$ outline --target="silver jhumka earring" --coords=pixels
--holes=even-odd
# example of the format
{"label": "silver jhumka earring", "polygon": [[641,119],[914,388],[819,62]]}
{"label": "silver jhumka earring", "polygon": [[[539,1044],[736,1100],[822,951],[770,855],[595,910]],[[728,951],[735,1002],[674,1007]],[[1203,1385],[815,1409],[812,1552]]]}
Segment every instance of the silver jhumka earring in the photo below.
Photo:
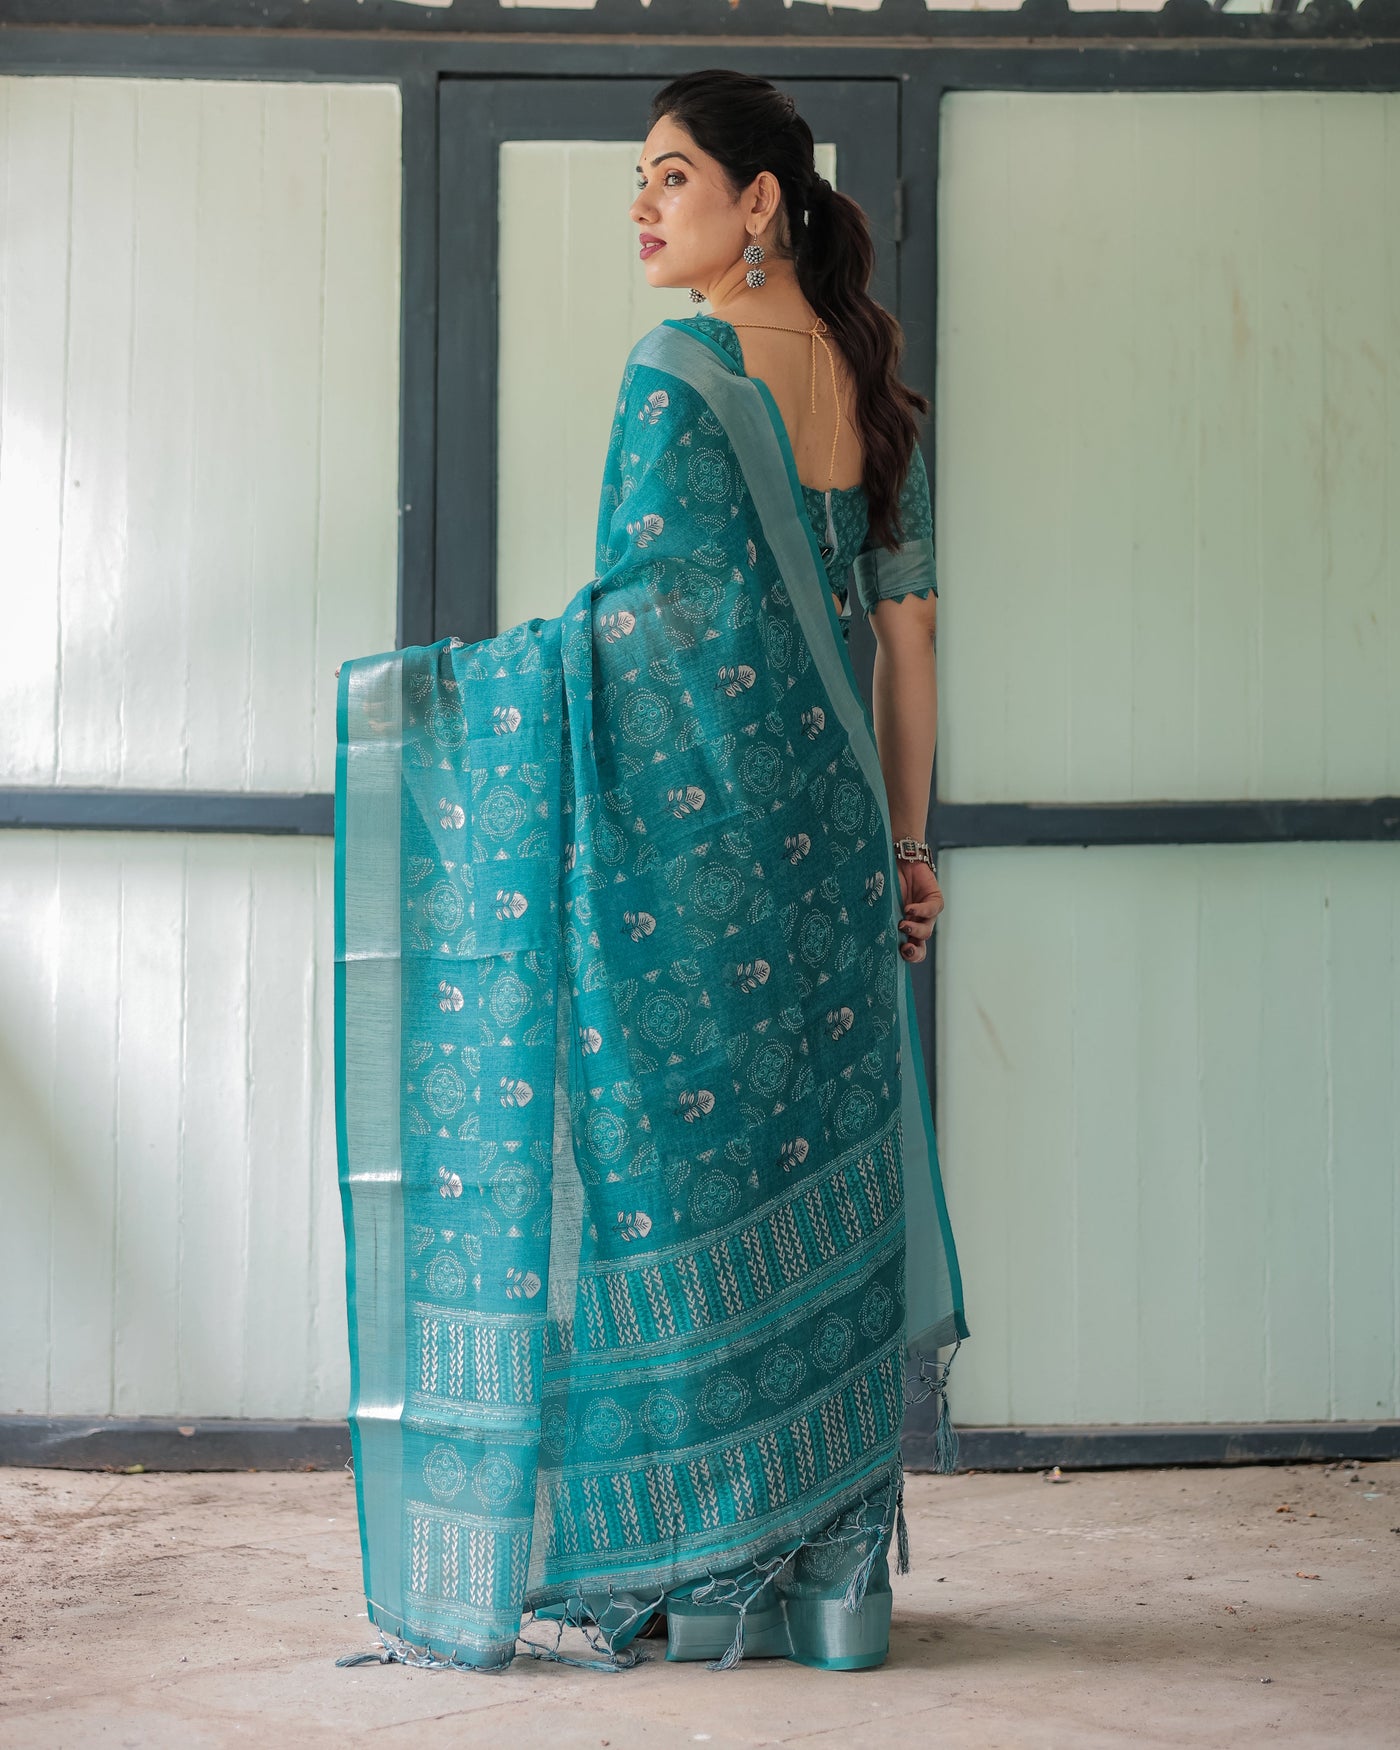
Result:
{"label": "silver jhumka earring", "polygon": [[766,275],[762,267],[756,265],[764,260],[765,252],[762,246],[756,242],[752,242],[743,249],[743,259],[752,264],[745,276],[746,282],[750,288],[757,289],[765,283]]}
{"label": "silver jhumka earring", "polygon": [[689,295],[691,301],[698,304],[703,302],[705,298],[705,294],[701,291],[695,288],[690,288]]}

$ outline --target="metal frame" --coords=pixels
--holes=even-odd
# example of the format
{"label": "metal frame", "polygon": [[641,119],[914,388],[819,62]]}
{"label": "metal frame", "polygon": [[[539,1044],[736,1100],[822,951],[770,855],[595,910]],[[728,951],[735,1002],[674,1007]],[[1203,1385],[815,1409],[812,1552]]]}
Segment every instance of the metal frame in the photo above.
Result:
{"label": "metal frame", "polygon": [[637,0],[598,0],[594,8],[484,8],[478,0],[458,0],[452,5],[418,5],[407,0],[303,0],[0,0],[0,25],[161,30],[219,30],[270,35],[331,33],[444,43],[459,37],[488,35],[513,41],[546,33],[566,41],[608,33],[644,40],[681,36],[734,43],[764,39],[797,42],[880,40],[903,37],[984,41],[1059,38],[1077,41],[1172,41],[1186,38],[1251,42],[1327,38],[1369,41],[1400,34],[1400,9],[1395,0],[1364,0],[1355,9],[1345,0],[1271,0],[1271,10],[1261,13],[1226,13],[1223,0],[1167,0],[1157,13],[1073,12],[1065,0],[1028,0],[1015,11],[941,10],[930,14],[921,0],[886,0],[875,13],[804,4],[786,7],[781,0],[665,0],[646,8]]}

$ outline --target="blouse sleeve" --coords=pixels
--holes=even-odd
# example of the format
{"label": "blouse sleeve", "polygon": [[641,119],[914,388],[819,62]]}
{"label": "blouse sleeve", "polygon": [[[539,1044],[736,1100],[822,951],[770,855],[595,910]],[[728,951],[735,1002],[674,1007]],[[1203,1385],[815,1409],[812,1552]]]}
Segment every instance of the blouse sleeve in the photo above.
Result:
{"label": "blouse sleeve", "polygon": [[926,599],[930,589],[937,596],[931,503],[925,462],[920,447],[916,442],[899,499],[903,536],[900,546],[894,550],[869,544],[856,556],[852,568],[856,589],[863,608],[868,614],[878,601],[898,598],[914,593]]}

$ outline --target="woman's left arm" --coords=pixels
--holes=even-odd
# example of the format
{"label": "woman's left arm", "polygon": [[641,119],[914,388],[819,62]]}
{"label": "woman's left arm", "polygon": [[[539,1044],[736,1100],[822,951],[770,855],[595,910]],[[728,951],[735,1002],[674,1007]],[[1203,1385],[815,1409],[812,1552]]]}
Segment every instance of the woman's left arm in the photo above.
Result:
{"label": "woman's left arm", "polygon": [[[868,616],[877,641],[873,678],[873,717],[878,751],[889,802],[892,836],[925,838],[937,728],[938,700],[935,639],[938,596],[931,592],[925,598],[913,594],[875,602]],[[899,862],[906,942],[914,949],[905,956],[914,962],[925,957],[925,945],[944,902],[936,877],[926,864]]]}

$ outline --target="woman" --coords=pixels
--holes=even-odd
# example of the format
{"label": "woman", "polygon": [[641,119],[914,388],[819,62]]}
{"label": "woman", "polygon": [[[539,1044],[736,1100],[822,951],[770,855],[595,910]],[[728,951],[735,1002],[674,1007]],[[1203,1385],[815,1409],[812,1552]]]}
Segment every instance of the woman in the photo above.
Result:
{"label": "woman", "polygon": [[[913,437],[919,398],[896,380],[897,325],[866,296],[872,250],[861,210],[814,176],[811,131],[767,82],[717,70],[683,77],[656,95],[633,211],[651,284],[693,286],[714,314],[658,325],[628,357],[603,479],[595,576],[554,619],[535,618],[473,646],[454,640],[343,665],[337,803],[337,1087],[352,1343],[352,1430],[368,1606],[383,1650],[358,1657],[503,1669],[518,1651],[616,1670],[636,1662],[639,1637],[665,1632],[668,1656],[731,1668],[747,1652],[836,1669],[880,1664],[889,1649],[889,1539],[907,1568],[899,1442],[907,1382],[938,1395],[942,1467],[956,1455],[935,1348],[967,1335],[903,953],[921,960],[942,898],[919,848],[933,755],[933,577],[927,482]],[[840,582],[851,561],[880,642],[876,703],[884,771],[842,634]],[[565,1623],[581,1627],[600,1657],[577,1660],[559,1650]]]}

